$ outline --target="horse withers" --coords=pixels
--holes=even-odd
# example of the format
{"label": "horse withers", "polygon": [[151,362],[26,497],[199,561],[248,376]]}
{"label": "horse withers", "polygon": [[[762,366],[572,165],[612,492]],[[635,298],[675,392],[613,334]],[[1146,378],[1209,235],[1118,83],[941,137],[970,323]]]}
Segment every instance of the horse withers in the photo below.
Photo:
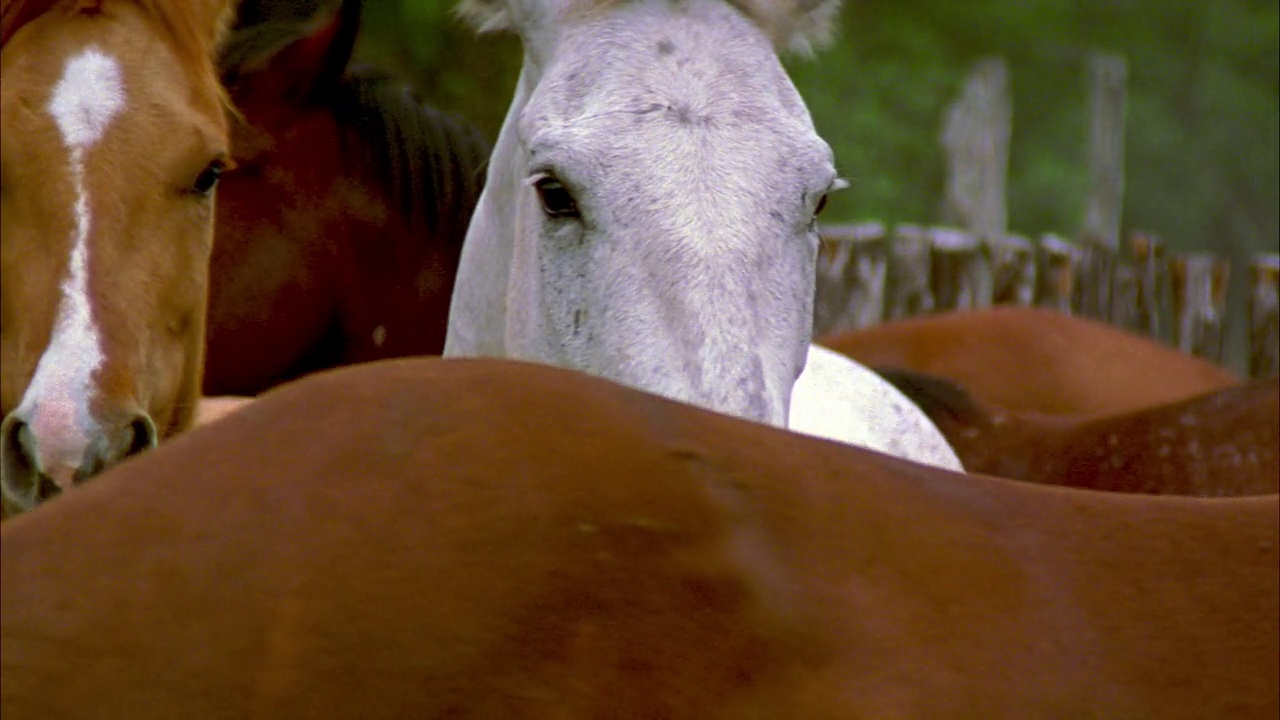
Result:
{"label": "horse withers", "polygon": [[5,413],[0,438],[0,483],[7,508],[25,509],[188,427],[198,400],[202,370],[208,265],[213,237],[215,187],[230,158],[226,102],[215,69],[215,50],[230,15],[232,0],[193,0],[188,2],[13,0],[4,2],[0,70],[0,148],[3,172],[0,257],[0,408]]}

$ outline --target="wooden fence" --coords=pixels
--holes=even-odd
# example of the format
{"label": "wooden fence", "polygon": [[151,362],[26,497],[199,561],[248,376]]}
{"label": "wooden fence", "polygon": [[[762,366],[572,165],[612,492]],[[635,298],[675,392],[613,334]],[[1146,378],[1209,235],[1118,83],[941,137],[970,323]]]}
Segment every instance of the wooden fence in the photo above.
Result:
{"label": "wooden fence", "polygon": [[1256,256],[1248,267],[1249,301],[1245,317],[1231,318],[1227,312],[1227,286],[1234,278],[1227,260],[1211,253],[1167,253],[1159,239],[1144,233],[1129,234],[1118,253],[1101,244],[1071,242],[1050,234],[1035,241],[1016,235],[1003,235],[993,242],[954,228],[869,223],[822,228],[823,247],[818,261],[815,336],[861,328],[884,321],[949,310],[1005,304],[1042,306],[1106,321],[1153,338],[1214,362],[1223,362],[1227,325],[1242,321],[1248,328],[1248,372],[1253,378],[1280,375],[1280,255],[1269,253]]}
{"label": "wooden fence", "polygon": [[[1247,355],[1246,372],[1255,378],[1279,375],[1280,333],[1277,306],[1280,254],[1255,255],[1246,273],[1233,272],[1226,259],[1208,252],[1168,253],[1159,239],[1143,232],[1120,237],[1124,187],[1124,140],[1127,70],[1126,58],[1095,51],[1087,56],[1089,188],[1078,243],[1051,234],[1034,241],[1007,231],[1006,189],[1012,117],[1008,86],[1010,74],[1003,57],[978,60],[944,115],[939,139],[948,164],[942,218],[950,227],[899,225],[890,229],[878,223],[825,227],[818,266],[815,336],[860,328],[883,321],[955,309],[1007,304],[1044,306],[1116,324],[1224,365],[1228,328],[1243,322],[1248,330],[1246,353],[1234,347],[1231,356]],[[1249,301],[1242,317],[1229,317],[1227,288],[1242,279],[1249,283]]]}

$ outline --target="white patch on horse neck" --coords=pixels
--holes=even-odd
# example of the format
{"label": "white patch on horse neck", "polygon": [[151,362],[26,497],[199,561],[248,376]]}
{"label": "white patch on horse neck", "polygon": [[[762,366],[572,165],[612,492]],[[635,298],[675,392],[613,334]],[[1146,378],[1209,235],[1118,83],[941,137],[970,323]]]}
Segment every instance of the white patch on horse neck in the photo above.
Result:
{"label": "white patch on horse neck", "polygon": [[88,239],[92,226],[91,204],[85,182],[85,155],[103,136],[113,118],[124,108],[125,96],[121,70],[117,61],[92,46],[69,58],[47,106],[69,151],[71,172],[75,191],[75,221],[67,276],[61,285],[61,296],[50,341],[41,358],[20,407],[39,441],[41,466],[49,472],[48,463],[68,464],[74,467],[81,463],[94,422],[90,413],[94,375],[104,359],[100,332],[94,321],[88,290]]}
{"label": "white patch on horse neck", "polygon": [[794,432],[862,447],[935,467],[963,472],[964,468],[946,438],[929,417],[899,390],[881,376],[857,362],[825,347],[811,344],[804,370],[793,389],[788,427]]}

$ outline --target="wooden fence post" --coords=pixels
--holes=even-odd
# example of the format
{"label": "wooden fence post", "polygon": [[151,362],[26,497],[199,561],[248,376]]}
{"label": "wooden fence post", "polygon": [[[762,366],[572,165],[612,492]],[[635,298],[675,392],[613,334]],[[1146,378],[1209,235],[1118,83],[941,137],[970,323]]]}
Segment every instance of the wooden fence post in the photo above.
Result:
{"label": "wooden fence post", "polygon": [[919,226],[903,224],[895,227],[892,235],[893,239],[888,248],[889,266],[885,300],[885,320],[893,320],[929,314],[935,307],[930,287],[931,245],[927,232]]}
{"label": "wooden fence post", "polygon": [[[1119,248],[1119,236],[1124,194],[1124,137],[1127,67],[1124,57],[1096,52],[1090,55],[1088,65],[1089,113],[1088,159],[1090,182],[1080,243],[1084,253],[1079,289],[1079,310],[1082,315],[1103,320],[1111,319],[1111,285]],[[1126,275],[1121,282],[1131,280]]]}
{"label": "wooden fence post", "polygon": [[1251,264],[1251,281],[1249,311],[1250,335],[1250,359],[1249,366],[1250,376],[1254,378],[1280,376],[1280,254],[1268,253],[1256,257]]}
{"label": "wooden fence post", "polygon": [[1079,261],[1074,305],[1080,315],[1106,321],[1110,318],[1111,298],[1111,288],[1117,262],[1117,253],[1109,247],[1096,242],[1086,240],[1077,245]]}
{"label": "wooden fence post", "polygon": [[819,253],[814,318],[814,337],[857,329],[881,322],[884,316],[887,263],[886,232],[883,225],[874,222],[854,225],[823,227],[822,232],[822,246]]}
{"label": "wooden fence post", "polygon": [[1119,235],[1124,193],[1124,142],[1127,66],[1125,57],[1098,52],[1090,53],[1088,62],[1089,114],[1088,159],[1090,187],[1086,202],[1083,239],[1086,244],[1097,243],[1114,251],[1119,249]]}
{"label": "wooden fence post", "polygon": [[1110,321],[1116,325],[1157,340],[1162,340],[1161,320],[1165,315],[1163,304],[1167,283],[1167,265],[1164,261],[1164,246],[1158,238],[1147,233],[1134,232],[1129,236],[1125,252],[1116,258],[1113,270]]}
{"label": "wooden fence post", "polygon": [[984,246],[980,239],[971,234],[951,228],[934,228],[930,230],[931,242],[930,286],[934,299],[934,311],[944,311],[989,307],[991,303],[992,285],[990,270]]}
{"label": "wooden fence post", "polygon": [[1140,290],[1140,268],[1127,257],[1120,256],[1115,259],[1111,281],[1110,313],[1109,321],[1119,327],[1145,334],[1145,330],[1139,317]]}
{"label": "wooden fence post", "polygon": [[1036,280],[1035,305],[1052,308],[1064,313],[1073,314],[1076,309],[1076,289],[1080,268],[1081,254],[1079,248],[1057,235],[1047,234],[1042,237],[1036,252]]}
{"label": "wooden fence post", "polygon": [[1210,253],[1197,252],[1174,255],[1172,266],[1175,343],[1179,349],[1215,362],[1221,363],[1224,335],[1224,316],[1229,275],[1229,262]]}
{"label": "wooden fence post", "polygon": [[840,309],[844,306],[851,291],[850,285],[844,277],[852,250],[848,241],[851,226],[837,226],[821,226],[819,230],[820,241],[815,274],[815,292],[813,316],[813,333],[815,337],[833,332]]}
{"label": "wooden fence post", "polygon": [[941,137],[947,160],[947,170],[943,220],[970,232],[983,241],[1005,235],[1007,222],[1006,193],[1009,142],[1012,114],[1008,88],[1008,72],[1004,58],[990,57],[976,63],[965,82],[962,92],[946,112]]}
{"label": "wooden fence post", "polygon": [[1138,286],[1137,311],[1134,318],[1135,329],[1158,341],[1167,342],[1171,341],[1169,320],[1171,299],[1169,293],[1168,262],[1165,245],[1161,239],[1153,234],[1135,231],[1129,237],[1129,256],[1138,269]]}
{"label": "wooden fence post", "polygon": [[1008,304],[1026,306],[1032,305],[1035,300],[1036,282],[1036,256],[1035,249],[1029,239],[1019,235],[1007,234],[996,238],[989,238],[988,243],[993,305]]}

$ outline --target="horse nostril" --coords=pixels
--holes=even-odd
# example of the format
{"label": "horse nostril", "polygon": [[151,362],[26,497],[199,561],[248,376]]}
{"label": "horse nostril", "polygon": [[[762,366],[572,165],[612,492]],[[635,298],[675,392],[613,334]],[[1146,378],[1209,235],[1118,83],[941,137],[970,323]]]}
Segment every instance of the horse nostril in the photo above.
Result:
{"label": "horse nostril", "polygon": [[135,416],[132,420],[117,427],[114,431],[105,433],[91,446],[82,463],[75,473],[75,482],[82,482],[124,460],[156,446],[158,437],[154,423],[149,416],[142,414]]}
{"label": "horse nostril", "polygon": [[44,502],[60,494],[62,491],[53,480],[43,475],[37,475],[36,498],[39,502]]}
{"label": "horse nostril", "polygon": [[140,414],[110,431],[98,431],[87,449],[79,466],[74,469],[42,469],[38,460],[38,442],[28,423],[15,413],[6,418],[0,431],[0,471],[3,494],[7,501],[23,509],[28,509],[61,493],[65,488],[59,485],[59,477],[63,485],[82,482],[127,458],[154,447],[158,441],[158,433],[152,419],[145,414]]}
{"label": "horse nostril", "polygon": [[130,440],[127,444],[124,456],[126,458],[157,446],[158,442],[158,433],[154,423],[148,415],[144,414],[134,419],[128,426],[128,430],[131,436]]}
{"label": "horse nostril", "polygon": [[35,439],[27,423],[14,414],[10,414],[0,427],[0,483],[7,498],[23,507],[29,507],[32,503],[33,495],[38,495],[39,474],[37,470]]}

